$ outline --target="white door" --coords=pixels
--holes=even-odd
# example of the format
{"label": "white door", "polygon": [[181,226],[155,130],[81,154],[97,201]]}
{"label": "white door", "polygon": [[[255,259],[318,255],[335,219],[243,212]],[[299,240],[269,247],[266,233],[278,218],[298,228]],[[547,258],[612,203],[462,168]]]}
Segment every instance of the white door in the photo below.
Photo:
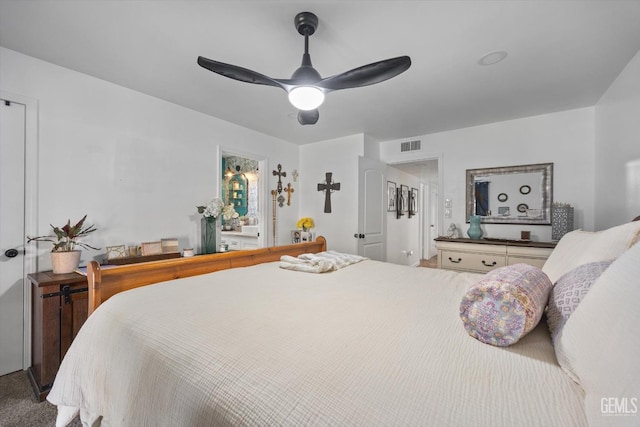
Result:
{"label": "white door", "polygon": [[0,99],[0,271],[0,375],[23,369],[24,344],[23,340],[24,324],[24,282],[24,207],[25,123],[25,105]]}
{"label": "white door", "polygon": [[430,205],[428,199],[430,185],[428,184],[421,183],[420,186],[419,210],[421,227],[421,259],[430,259],[430,242],[432,238],[431,221],[431,217],[429,209]]}
{"label": "white door", "polygon": [[428,247],[429,249],[429,257],[437,256],[437,250],[435,246],[435,238],[439,236],[438,230],[440,229],[439,225],[438,216],[438,208],[439,204],[438,193],[438,189],[433,187],[433,184],[431,184],[429,190],[429,205],[428,209],[429,215],[429,222],[430,238]]}
{"label": "white door", "polygon": [[385,196],[386,192],[386,179],[385,175],[386,165],[377,161],[363,157],[359,157],[359,175],[358,232],[355,236],[358,240],[358,254],[379,261],[386,261],[386,216],[387,212]]}

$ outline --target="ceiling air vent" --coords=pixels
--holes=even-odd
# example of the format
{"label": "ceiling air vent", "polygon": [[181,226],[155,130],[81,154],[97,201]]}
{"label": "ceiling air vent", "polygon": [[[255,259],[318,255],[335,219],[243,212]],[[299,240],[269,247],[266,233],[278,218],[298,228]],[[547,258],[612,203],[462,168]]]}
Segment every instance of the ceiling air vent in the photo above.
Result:
{"label": "ceiling air vent", "polygon": [[421,140],[412,140],[414,141],[410,141],[402,142],[400,144],[400,151],[402,152],[419,151],[421,150]]}

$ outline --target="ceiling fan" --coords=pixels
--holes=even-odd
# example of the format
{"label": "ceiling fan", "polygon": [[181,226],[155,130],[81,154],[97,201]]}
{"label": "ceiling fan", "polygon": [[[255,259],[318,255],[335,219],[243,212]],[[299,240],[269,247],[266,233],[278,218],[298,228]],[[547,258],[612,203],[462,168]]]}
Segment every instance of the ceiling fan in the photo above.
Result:
{"label": "ceiling fan", "polygon": [[229,78],[244,82],[272,86],[285,90],[288,94],[289,100],[298,110],[298,122],[303,125],[315,124],[318,120],[319,116],[318,108],[324,100],[325,94],[333,91],[376,84],[396,76],[410,68],[411,62],[410,56],[402,56],[384,60],[366,65],[323,79],[317,71],[312,66],[309,51],[309,36],[313,35],[318,26],[318,19],[316,15],[310,12],[300,12],[293,20],[298,33],[305,37],[305,49],[300,67],[295,71],[290,79],[275,79],[248,69],[199,56],[197,61],[199,65],[213,72]]}

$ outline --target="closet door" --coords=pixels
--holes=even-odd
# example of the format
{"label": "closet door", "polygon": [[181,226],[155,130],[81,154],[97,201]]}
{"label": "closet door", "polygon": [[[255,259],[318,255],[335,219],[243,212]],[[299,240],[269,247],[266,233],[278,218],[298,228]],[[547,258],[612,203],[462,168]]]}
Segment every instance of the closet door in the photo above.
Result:
{"label": "closet door", "polygon": [[23,337],[24,331],[24,205],[25,184],[24,179],[25,151],[25,128],[26,112],[25,105],[0,98],[0,375],[23,369],[24,347]]}

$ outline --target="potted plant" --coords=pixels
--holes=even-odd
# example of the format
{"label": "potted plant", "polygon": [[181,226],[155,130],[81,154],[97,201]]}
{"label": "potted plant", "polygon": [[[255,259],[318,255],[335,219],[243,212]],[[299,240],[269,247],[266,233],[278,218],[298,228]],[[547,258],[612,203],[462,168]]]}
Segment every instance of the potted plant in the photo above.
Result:
{"label": "potted plant", "polygon": [[78,267],[80,259],[81,251],[75,248],[80,247],[87,249],[100,250],[86,243],[78,242],[79,239],[97,230],[93,225],[85,225],[86,215],[73,226],[69,219],[67,224],[62,227],[58,227],[51,225],[55,236],[45,236],[31,237],[27,236],[28,242],[35,241],[44,241],[53,243],[53,247],[51,251],[51,257],[54,274],[61,274],[73,272]]}

